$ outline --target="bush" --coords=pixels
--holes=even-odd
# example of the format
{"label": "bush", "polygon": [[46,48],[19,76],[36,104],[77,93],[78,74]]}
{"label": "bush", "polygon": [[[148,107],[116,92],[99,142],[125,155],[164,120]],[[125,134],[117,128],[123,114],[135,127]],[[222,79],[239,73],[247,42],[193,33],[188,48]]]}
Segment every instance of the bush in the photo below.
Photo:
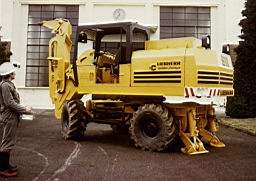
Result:
{"label": "bush", "polygon": [[6,47],[8,43],[6,42],[0,42],[0,64],[4,63],[4,62],[8,61],[9,58],[12,54],[12,52],[8,51],[6,51]]}
{"label": "bush", "polygon": [[231,117],[234,118],[252,118],[256,117],[256,110],[255,99],[253,99],[247,95],[248,96],[244,96],[238,97],[239,96],[229,97],[227,98],[226,113],[226,115]]}
{"label": "bush", "polygon": [[240,118],[252,118],[256,117],[256,70],[256,43],[255,45],[256,39],[256,26],[255,22],[256,16],[256,5],[255,0],[247,0],[245,3],[245,10],[242,11],[242,15],[244,18],[238,23],[242,28],[240,38],[239,46],[234,49],[237,54],[237,58],[236,62],[234,66],[234,84],[235,96],[227,99],[226,112],[228,116]]}

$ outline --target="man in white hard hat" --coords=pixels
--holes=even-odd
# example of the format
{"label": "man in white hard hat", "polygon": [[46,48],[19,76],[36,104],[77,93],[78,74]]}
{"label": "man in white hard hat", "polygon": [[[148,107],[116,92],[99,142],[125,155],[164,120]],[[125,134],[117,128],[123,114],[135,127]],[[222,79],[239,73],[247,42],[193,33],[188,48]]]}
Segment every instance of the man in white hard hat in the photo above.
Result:
{"label": "man in white hard hat", "polygon": [[2,80],[0,83],[0,98],[1,110],[3,125],[3,135],[0,150],[0,176],[5,176],[7,177],[16,176],[18,168],[17,166],[11,166],[9,163],[10,157],[10,153],[14,146],[16,139],[18,125],[20,117],[20,114],[25,113],[29,113],[32,111],[32,107],[27,107],[20,105],[19,95],[13,83],[11,81],[15,79],[16,74],[15,72],[16,68],[13,63],[8,62],[4,62],[0,67],[0,75],[2,76]]}

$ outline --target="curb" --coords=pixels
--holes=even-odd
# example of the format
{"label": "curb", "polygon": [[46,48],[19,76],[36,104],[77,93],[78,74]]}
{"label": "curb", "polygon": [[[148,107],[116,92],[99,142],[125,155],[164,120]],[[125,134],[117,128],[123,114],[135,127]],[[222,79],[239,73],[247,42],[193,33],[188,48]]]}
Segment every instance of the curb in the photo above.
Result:
{"label": "curb", "polygon": [[256,136],[256,131],[255,133],[250,131],[251,130],[249,130],[242,128],[237,127],[231,124],[223,123],[225,122],[218,121],[218,124],[220,124],[228,128],[231,128],[237,131],[242,132],[248,134],[252,136]]}

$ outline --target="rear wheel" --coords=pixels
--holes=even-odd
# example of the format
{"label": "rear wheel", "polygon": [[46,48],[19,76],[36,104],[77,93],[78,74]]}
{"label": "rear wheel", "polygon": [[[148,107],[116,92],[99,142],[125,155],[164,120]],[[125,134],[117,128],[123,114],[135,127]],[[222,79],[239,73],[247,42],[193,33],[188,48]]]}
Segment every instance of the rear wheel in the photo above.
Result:
{"label": "rear wheel", "polygon": [[62,135],[64,139],[78,139],[84,137],[84,132],[86,129],[86,117],[84,112],[83,112],[85,109],[83,102],[80,100],[70,100],[72,101],[65,102],[62,109],[62,116],[61,120],[62,130]]}
{"label": "rear wheel", "polygon": [[133,117],[131,120],[131,125],[130,129],[131,137],[135,142],[135,145],[142,148],[143,150],[158,151],[164,150],[166,148],[170,145],[178,133],[178,126],[172,115],[167,108],[161,105],[150,104],[146,104],[140,108],[135,112]]}

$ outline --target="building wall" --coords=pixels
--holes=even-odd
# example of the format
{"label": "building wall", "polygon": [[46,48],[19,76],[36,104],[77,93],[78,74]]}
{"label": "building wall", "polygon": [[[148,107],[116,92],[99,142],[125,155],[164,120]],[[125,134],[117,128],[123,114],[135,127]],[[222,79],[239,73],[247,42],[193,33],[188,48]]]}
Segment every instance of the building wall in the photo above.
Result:
{"label": "building wall", "polygon": [[126,19],[135,20],[143,24],[158,27],[155,33],[151,33],[151,39],[159,39],[160,10],[160,6],[196,6],[211,7],[211,32],[212,48],[220,52],[222,44],[226,42],[239,43],[238,35],[240,32],[240,27],[237,25],[241,16],[241,10],[244,6],[244,0],[197,0],[192,3],[188,0],[144,0],[140,1],[132,0],[128,1],[110,0],[101,0],[97,1],[91,0],[78,0],[64,0],[60,1],[48,0],[13,0],[13,3],[9,0],[1,0],[0,9],[0,24],[3,23],[2,33],[5,39],[9,39],[12,41],[12,45],[11,49],[13,54],[10,61],[19,61],[22,65],[20,69],[15,82],[20,92],[22,99],[22,104],[37,106],[52,106],[51,101],[49,97],[48,88],[29,88],[25,87],[26,65],[26,52],[28,9],[29,4],[62,4],[79,5],[79,24],[90,23],[94,22],[114,21],[113,16],[113,11],[117,8],[122,7],[126,12]]}
{"label": "building wall", "polygon": [[13,4],[12,0],[0,0],[0,26],[2,26],[2,28],[0,32],[1,36],[2,34],[3,36],[1,40],[4,41],[11,41],[12,33],[11,29],[12,31],[13,8]]}

